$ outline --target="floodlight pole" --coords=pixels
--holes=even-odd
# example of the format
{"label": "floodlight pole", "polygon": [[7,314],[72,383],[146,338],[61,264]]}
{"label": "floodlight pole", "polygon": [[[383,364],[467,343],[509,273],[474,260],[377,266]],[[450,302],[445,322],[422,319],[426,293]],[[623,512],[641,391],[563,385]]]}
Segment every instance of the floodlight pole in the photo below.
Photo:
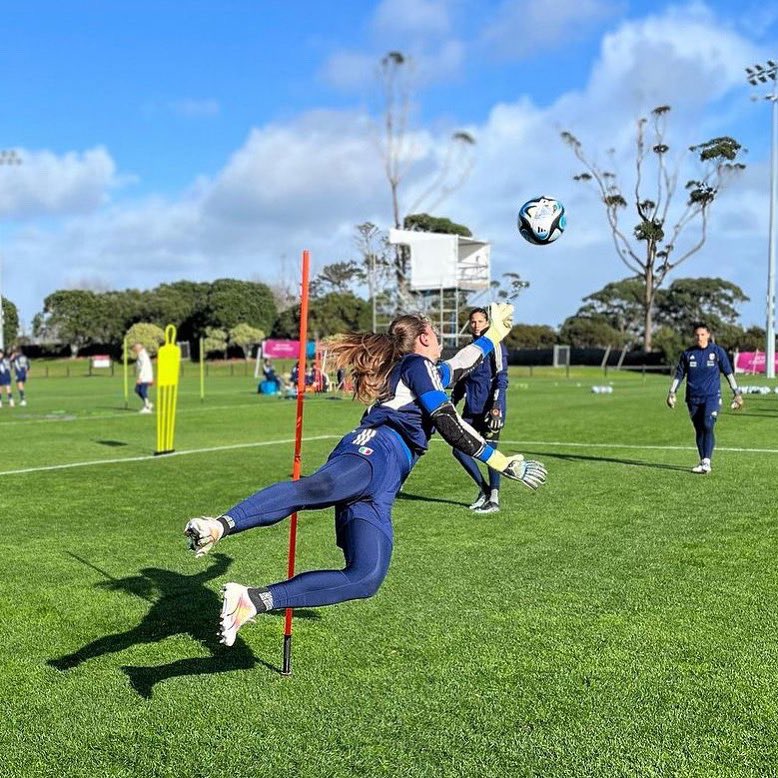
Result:
{"label": "floodlight pole", "polygon": [[[0,165],[19,165],[23,162],[15,150],[0,150]],[[2,289],[2,256],[0,256],[0,350],[5,351],[4,332],[4,321]]]}
{"label": "floodlight pole", "polygon": [[768,276],[767,286],[766,321],[765,376],[769,379],[775,379],[775,283],[776,261],[776,210],[778,206],[778,92],[776,80],[778,72],[778,64],[771,59],[764,64],[758,64],[746,69],[748,82],[754,87],[772,83],[770,92],[763,97],[771,102],[771,175],[769,223]]}

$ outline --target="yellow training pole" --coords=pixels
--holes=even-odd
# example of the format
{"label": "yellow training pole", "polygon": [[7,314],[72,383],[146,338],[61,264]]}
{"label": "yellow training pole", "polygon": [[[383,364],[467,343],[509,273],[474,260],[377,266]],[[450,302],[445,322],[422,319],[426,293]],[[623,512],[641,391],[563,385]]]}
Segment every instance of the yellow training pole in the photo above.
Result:
{"label": "yellow training pole", "polygon": [[124,389],[125,409],[128,409],[129,405],[129,385],[128,362],[128,342],[125,336],[123,343],[123,371]]}
{"label": "yellow training pole", "polygon": [[204,339],[200,337],[199,346],[200,379],[200,396],[201,402],[204,402],[205,392],[205,383],[204,379],[205,375],[205,364],[204,343]]}
{"label": "yellow training pole", "polygon": [[180,348],[176,343],[176,329],[174,325],[168,325],[165,330],[165,344],[159,349],[157,362],[158,370],[157,417],[157,445],[155,454],[165,454],[174,452],[175,417],[177,402],[177,393],[180,373],[181,353]]}

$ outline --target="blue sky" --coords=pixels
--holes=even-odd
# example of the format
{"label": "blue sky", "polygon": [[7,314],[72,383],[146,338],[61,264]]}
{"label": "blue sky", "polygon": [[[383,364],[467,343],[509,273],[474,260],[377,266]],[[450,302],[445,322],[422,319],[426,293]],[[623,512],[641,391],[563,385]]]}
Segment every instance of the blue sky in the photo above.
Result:
{"label": "blue sky", "polygon": [[[560,0],[546,4],[520,0],[450,0],[175,2],[27,2],[4,12],[0,70],[4,74],[1,148],[17,148],[25,160],[21,168],[0,168],[0,248],[3,258],[3,292],[18,304],[26,324],[41,309],[45,295],[59,288],[150,288],[163,281],[230,276],[293,284],[299,251],[310,247],[317,267],[353,256],[353,226],[367,220],[389,227],[392,206],[376,148],[379,95],[374,67],[385,52],[396,49],[413,58],[416,77],[412,121],[415,158],[400,191],[407,207],[421,191],[447,136],[463,128],[476,138],[473,169],[465,184],[435,209],[492,241],[494,275],[516,270],[532,284],[521,300],[518,320],[557,325],[578,307],[583,296],[628,273],[617,258],[596,196],[570,179],[581,167],[558,139],[560,129],[571,129],[594,155],[613,147],[628,171],[636,117],[658,104],[671,103],[670,142],[679,149],[715,135],[732,134],[748,147],[748,170],[716,202],[708,245],[670,277],[720,275],[738,282],[750,296],[742,322],[764,324],[769,184],[769,111],[767,103],[751,103],[743,66],[778,55],[778,9],[763,3],[652,3],[623,0]],[[543,192],[560,197],[568,207],[569,232],[553,247],[538,248],[523,244],[515,229],[515,211],[524,199]]]}

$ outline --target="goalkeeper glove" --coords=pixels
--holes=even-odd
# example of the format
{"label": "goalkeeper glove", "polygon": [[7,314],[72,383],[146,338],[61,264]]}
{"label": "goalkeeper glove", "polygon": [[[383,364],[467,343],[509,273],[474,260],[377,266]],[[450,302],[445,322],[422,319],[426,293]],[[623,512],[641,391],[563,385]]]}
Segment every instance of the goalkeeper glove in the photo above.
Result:
{"label": "goalkeeper glove", "polygon": [[729,407],[733,410],[740,410],[743,406],[744,402],[743,399],[742,394],[739,393],[734,395],[733,399]]}
{"label": "goalkeeper glove", "polygon": [[676,394],[673,392],[669,392],[666,399],[666,403],[669,408],[674,409],[676,402]]}
{"label": "goalkeeper glove", "polygon": [[488,411],[484,419],[485,425],[489,433],[494,434],[499,433],[504,425],[504,421],[502,411],[497,406]]}
{"label": "goalkeeper glove", "polygon": [[523,455],[518,454],[507,457],[495,449],[485,463],[491,468],[496,470],[508,478],[519,481],[529,488],[535,490],[546,482],[547,472],[543,464],[537,461],[524,459]]}
{"label": "goalkeeper glove", "polygon": [[503,303],[492,303],[489,307],[489,328],[482,334],[491,340],[496,349],[500,343],[510,332],[513,326],[513,317],[514,309],[511,304]]}

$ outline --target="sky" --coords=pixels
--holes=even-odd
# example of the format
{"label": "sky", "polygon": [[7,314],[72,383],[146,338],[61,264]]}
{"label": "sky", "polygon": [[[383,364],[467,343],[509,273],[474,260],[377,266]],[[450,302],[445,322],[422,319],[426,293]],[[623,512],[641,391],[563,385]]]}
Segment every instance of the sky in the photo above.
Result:
{"label": "sky", "polygon": [[[667,124],[668,158],[680,166],[682,182],[696,173],[684,149],[715,136],[732,135],[747,148],[746,170],[722,191],[713,206],[707,244],[667,278],[719,276],[737,283],[751,299],[741,307],[743,325],[765,325],[770,183],[770,104],[746,82],[744,67],[778,57],[778,5],[750,0],[670,3],[623,0],[335,0],[177,0],[113,0],[109,3],[28,1],[4,10],[0,70],[4,74],[0,149],[15,149],[23,164],[0,166],[0,247],[3,293],[17,305],[26,328],[56,289],[150,289],[162,282],[230,277],[295,286],[303,248],[312,252],[314,270],[356,257],[355,225],[369,221],[384,229],[392,225],[392,205],[380,153],[381,99],[378,64],[387,51],[402,51],[413,71],[408,163],[400,187],[401,208],[411,208],[428,188],[453,133],[466,131],[475,139],[469,176],[444,201],[424,197],[417,207],[468,225],[476,237],[492,242],[492,277],[515,271],[531,283],[518,302],[517,321],[556,326],[579,308],[583,297],[631,273],[617,257],[601,203],[592,189],[572,178],[583,168],[560,139],[560,131],[571,130],[591,157],[607,167],[609,150],[626,192],[632,185],[636,120],[658,105],[673,106]],[[539,194],[553,195],[566,205],[568,228],[559,242],[543,248],[524,243],[515,226],[520,203]]]}

